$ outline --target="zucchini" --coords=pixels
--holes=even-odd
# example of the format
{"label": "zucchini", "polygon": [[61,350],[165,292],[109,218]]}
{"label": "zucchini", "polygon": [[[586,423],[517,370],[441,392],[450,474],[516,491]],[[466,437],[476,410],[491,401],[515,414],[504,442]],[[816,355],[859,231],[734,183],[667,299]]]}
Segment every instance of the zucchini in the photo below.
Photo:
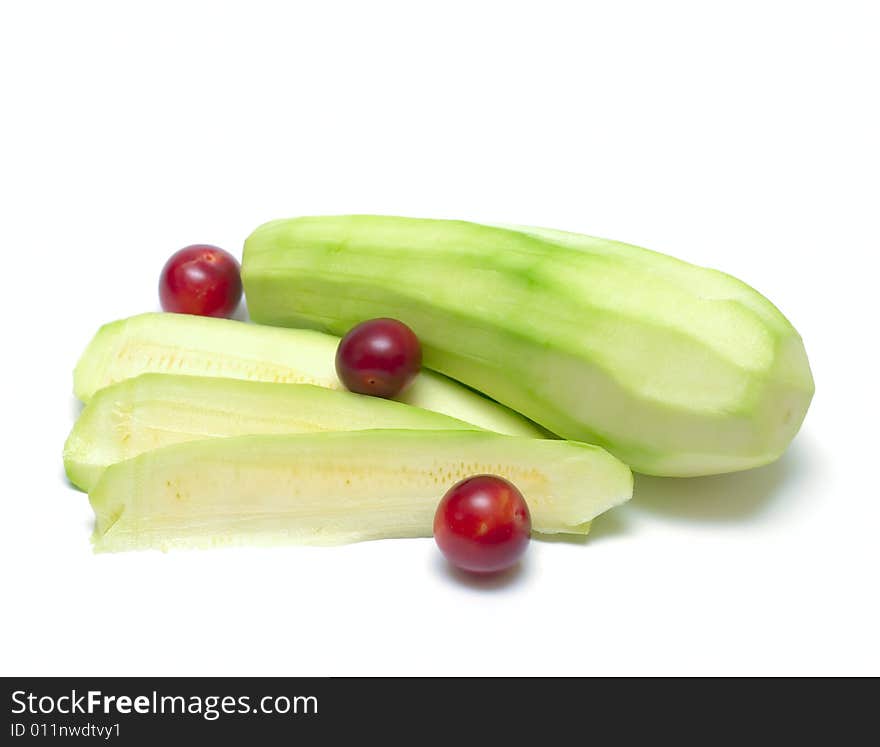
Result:
{"label": "zucchini", "polygon": [[294,435],[255,435],[194,441],[153,450],[106,468],[89,497],[96,517],[93,545],[97,551],[207,547],[288,543],[331,544],[381,538],[431,536],[434,512],[445,491],[461,478],[480,473],[492,473],[512,480],[527,498],[535,532],[586,534],[593,517],[632,497],[632,475],[627,467],[599,447],[571,442],[517,438],[483,431],[366,430]]}
{"label": "zucchini", "polygon": [[[167,373],[282,383],[309,384],[337,390],[343,389],[335,370],[335,354],[340,338],[310,330],[287,330],[223,319],[168,313],[147,313],[106,324],[101,327],[80,358],[74,373],[74,393],[86,404],[101,388],[146,373]],[[518,414],[445,377],[430,371],[422,371],[412,385],[397,398],[401,402],[445,414],[488,430],[517,436],[546,437],[547,433]]]}
{"label": "zucchini", "polygon": [[733,277],[626,244],[553,230],[378,216],[330,216],[275,221],[257,228],[245,242],[242,276],[252,319],[265,324],[310,327],[339,334],[367,318],[391,316],[411,326],[422,342],[425,364],[513,408],[561,437],[602,445],[637,471],[654,475],[687,476],[728,472],[764,465],[780,456],[799,429],[815,390],[802,340],[788,320],[762,295]]}
{"label": "zucchini", "polygon": [[438,413],[393,401],[304,384],[281,384],[230,379],[164,374],[144,374],[101,389],[93,396],[73,427],[64,449],[65,470],[71,482],[85,491],[90,490],[106,467],[149,450],[172,444],[214,437],[254,434],[317,432],[331,430],[342,431],[385,428],[474,430],[476,426]]}

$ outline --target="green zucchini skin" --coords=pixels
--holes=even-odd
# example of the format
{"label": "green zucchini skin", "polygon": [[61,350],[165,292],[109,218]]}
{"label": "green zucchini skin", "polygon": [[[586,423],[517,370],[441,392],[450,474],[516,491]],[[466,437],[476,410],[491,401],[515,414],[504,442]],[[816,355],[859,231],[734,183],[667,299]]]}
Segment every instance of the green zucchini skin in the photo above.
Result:
{"label": "green zucchini skin", "polygon": [[395,317],[412,327],[422,342],[425,364],[515,409],[561,437],[601,445],[640,473],[671,476],[692,476],[738,471],[777,460],[800,428],[815,389],[802,338],[778,309],[758,292],[733,277],[627,244],[546,229],[379,216],[354,215],[298,218],[270,222],[256,229],[245,242],[243,277],[250,315],[257,322],[281,326],[305,326],[342,335],[357,322],[380,316]]}

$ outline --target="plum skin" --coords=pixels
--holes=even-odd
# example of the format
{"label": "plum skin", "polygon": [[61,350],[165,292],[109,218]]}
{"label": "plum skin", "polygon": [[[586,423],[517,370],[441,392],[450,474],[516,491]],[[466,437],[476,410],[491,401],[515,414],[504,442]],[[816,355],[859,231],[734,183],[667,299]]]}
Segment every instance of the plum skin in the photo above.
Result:
{"label": "plum skin", "polygon": [[484,574],[506,570],[518,562],[528,547],[531,530],[530,512],[522,494],[510,481],[495,475],[475,475],[456,483],[442,498],[435,514],[434,531],[435,542],[450,563],[465,571]]}
{"label": "plum skin", "polygon": [[204,244],[195,244],[183,248],[176,252],[167,260],[160,275],[159,292],[161,305],[164,311],[214,317],[230,317],[238,306],[242,295],[241,269],[239,263],[231,254],[216,246]]}
{"label": "plum skin", "polygon": [[414,332],[402,322],[387,318],[377,318],[360,323],[351,329],[342,339],[337,349],[335,364],[338,377],[348,390],[356,393],[387,398],[395,397],[409,385],[421,369],[422,355],[420,343]]}

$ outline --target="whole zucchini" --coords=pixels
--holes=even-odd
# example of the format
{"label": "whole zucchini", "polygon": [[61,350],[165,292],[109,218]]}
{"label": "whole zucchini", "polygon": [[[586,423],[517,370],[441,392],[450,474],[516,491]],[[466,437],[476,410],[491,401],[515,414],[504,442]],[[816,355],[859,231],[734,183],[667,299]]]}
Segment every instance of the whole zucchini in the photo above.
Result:
{"label": "whole zucchini", "polygon": [[729,472],[765,464],[779,457],[800,427],[814,391],[813,380],[801,338],[784,316],[764,296],[733,277],[626,244],[553,230],[379,216],[335,216],[274,221],[257,228],[244,244],[243,277],[250,315],[257,322],[287,326],[309,326],[340,334],[362,320],[382,316],[394,317],[411,326],[423,343],[424,363],[512,407],[562,437],[599,444],[642,473],[687,476]]}

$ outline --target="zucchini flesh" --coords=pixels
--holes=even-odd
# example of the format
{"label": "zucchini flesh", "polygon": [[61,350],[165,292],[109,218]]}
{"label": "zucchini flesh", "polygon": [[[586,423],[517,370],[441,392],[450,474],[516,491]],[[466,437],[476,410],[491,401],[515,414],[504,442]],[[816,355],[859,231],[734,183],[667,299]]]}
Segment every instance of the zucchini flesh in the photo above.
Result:
{"label": "zucchini flesh", "polygon": [[243,277],[251,317],[260,323],[312,327],[339,334],[364,319],[388,315],[409,324],[422,341],[425,364],[513,408],[562,437],[600,444],[642,473],[683,477],[733,471],[763,465],[779,457],[800,427],[813,394],[813,380],[801,337],[787,320],[764,296],[733,277],[629,245],[554,230],[377,216],[327,216],[274,221],[258,228],[245,242]]}
{"label": "zucchini flesh", "polygon": [[173,444],[213,437],[278,433],[307,433],[334,430],[341,431],[386,428],[474,430],[477,426],[434,412],[388,400],[304,384],[278,384],[230,379],[164,374],[144,374],[99,390],[89,401],[74,426],[64,448],[65,470],[72,483],[86,491],[90,490],[106,467],[152,449]]}
{"label": "zucchini flesh", "polygon": [[[307,329],[293,330],[251,324],[230,320],[170,313],[147,313],[103,325],[88,345],[74,371],[74,393],[86,404],[101,388],[146,373],[166,373],[282,383],[309,384],[337,390],[344,389],[335,372],[335,355],[340,338]],[[441,375],[426,370],[396,399],[401,402],[448,415],[474,425],[505,434],[540,438],[548,436],[545,431],[509,409]]]}
{"label": "zucchini flesh", "polygon": [[92,540],[97,551],[184,548],[288,543],[331,544],[381,538],[431,536],[434,512],[443,493],[461,478],[480,473],[497,474],[513,481],[527,498],[535,532],[585,534],[593,517],[631,497],[633,480],[628,468],[599,447],[565,441],[524,439],[480,431],[366,430],[294,435],[257,435],[194,441],[154,450],[107,468],[89,496],[97,520]]}

